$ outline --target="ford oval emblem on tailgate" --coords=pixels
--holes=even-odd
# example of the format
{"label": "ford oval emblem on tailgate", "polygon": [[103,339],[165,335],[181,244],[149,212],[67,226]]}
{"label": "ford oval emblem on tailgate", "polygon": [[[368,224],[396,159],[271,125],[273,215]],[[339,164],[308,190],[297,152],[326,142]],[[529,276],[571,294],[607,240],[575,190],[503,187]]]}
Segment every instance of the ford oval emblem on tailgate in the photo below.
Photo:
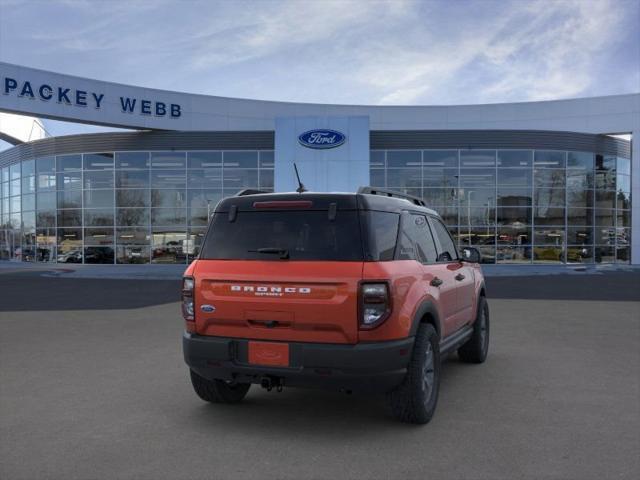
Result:
{"label": "ford oval emblem on tailgate", "polygon": [[202,305],[200,309],[204,312],[210,313],[215,311],[215,307],[211,305]]}
{"label": "ford oval emblem on tailgate", "polygon": [[299,135],[298,139],[300,144],[308,148],[317,149],[328,149],[337,147],[345,143],[346,137],[343,133],[329,129],[315,129],[313,130],[307,131]]}

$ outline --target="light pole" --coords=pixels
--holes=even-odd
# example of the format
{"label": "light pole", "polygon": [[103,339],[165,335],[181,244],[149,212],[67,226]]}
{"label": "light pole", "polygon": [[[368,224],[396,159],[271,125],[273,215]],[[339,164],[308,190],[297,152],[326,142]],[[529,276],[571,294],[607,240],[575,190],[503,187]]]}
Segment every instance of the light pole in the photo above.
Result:
{"label": "light pole", "polygon": [[470,211],[470,207],[471,195],[475,192],[473,191],[468,191],[467,201],[468,229],[468,239],[467,241],[469,245],[471,242],[471,228]]}

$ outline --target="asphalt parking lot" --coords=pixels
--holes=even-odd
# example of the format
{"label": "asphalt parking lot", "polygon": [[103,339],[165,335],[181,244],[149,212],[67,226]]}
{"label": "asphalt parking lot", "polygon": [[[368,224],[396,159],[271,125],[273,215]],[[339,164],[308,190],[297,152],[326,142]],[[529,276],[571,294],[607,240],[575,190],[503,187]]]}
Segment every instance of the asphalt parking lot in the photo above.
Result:
{"label": "asphalt parking lot", "polygon": [[640,271],[596,275],[489,278],[488,283],[492,321],[491,353],[485,365],[472,366],[459,363],[454,355],[446,361],[438,409],[432,423],[419,427],[396,423],[386,412],[382,398],[293,389],[269,393],[253,386],[244,404],[236,406],[205,405],[193,394],[181,353],[181,322],[175,280],[98,280],[42,277],[40,272],[0,273],[0,479],[141,479],[344,478],[567,479],[640,478]]}

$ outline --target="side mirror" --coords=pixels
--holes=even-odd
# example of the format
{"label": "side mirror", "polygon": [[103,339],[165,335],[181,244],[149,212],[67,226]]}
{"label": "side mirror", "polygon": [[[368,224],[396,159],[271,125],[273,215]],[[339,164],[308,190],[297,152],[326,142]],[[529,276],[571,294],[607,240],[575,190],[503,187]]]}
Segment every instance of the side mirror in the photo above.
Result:
{"label": "side mirror", "polygon": [[473,263],[481,263],[481,255],[478,249],[471,247],[464,247],[462,250],[462,260],[466,262]]}

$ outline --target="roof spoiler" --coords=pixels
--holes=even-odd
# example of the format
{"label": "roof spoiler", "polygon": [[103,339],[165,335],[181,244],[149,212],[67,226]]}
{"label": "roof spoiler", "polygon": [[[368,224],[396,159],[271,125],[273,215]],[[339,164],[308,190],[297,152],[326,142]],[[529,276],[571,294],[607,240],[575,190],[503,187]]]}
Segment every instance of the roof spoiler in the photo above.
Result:
{"label": "roof spoiler", "polygon": [[383,196],[402,199],[406,200],[414,204],[419,206],[426,207],[426,203],[423,199],[411,195],[389,190],[377,188],[377,187],[363,186],[358,189],[357,194],[367,194]]}
{"label": "roof spoiler", "polygon": [[244,196],[262,194],[271,193],[269,192],[268,192],[256,189],[245,189],[238,191],[235,195],[236,197],[240,196]]}

